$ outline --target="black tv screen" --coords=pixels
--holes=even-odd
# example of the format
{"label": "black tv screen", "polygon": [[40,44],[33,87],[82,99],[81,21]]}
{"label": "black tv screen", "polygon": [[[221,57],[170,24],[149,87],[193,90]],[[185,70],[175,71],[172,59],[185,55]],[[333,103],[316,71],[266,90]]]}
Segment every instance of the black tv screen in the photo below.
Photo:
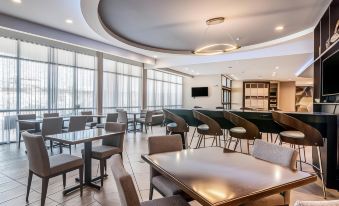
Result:
{"label": "black tv screen", "polygon": [[336,52],[324,60],[322,64],[322,92],[323,96],[327,96],[339,94],[339,52]]}
{"label": "black tv screen", "polygon": [[192,87],[192,97],[195,97],[208,96],[208,87]]}

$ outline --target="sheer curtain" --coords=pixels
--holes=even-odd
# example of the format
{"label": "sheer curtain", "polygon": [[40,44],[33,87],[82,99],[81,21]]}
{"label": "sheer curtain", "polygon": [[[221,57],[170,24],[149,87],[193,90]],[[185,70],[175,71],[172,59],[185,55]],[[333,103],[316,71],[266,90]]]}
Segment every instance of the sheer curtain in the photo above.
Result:
{"label": "sheer curtain", "polygon": [[154,110],[158,109],[167,108],[177,108],[182,107],[182,77],[164,72],[153,70],[147,70],[147,105],[149,109],[154,109]]}
{"label": "sheer curtain", "polygon": [[103,107],[105,113],[110,112],[118,108],[121,108],[130,111],[136,111],[141,109],[142,81],[142,68],[137,66],[132,65],[107,59],[104,59],[103,89]]}

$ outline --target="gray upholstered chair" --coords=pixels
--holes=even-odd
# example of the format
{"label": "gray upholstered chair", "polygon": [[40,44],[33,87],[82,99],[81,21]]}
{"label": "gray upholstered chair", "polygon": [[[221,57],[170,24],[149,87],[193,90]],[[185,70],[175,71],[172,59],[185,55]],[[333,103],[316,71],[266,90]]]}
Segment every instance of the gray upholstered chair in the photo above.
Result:
{"label": "gray upholstered chair", "polygon": [[338,206],[339,204],[339,200],[322,201],[299,201],[299,200],[295,202],[294,206]]}
{"label": "gray upholstered chair", "polygon": [[[102,141],[102,145],[92,147],[92,151],[91,158],[95,159],[100,161],[100,170],[101,184],[103,187],[103,180],[105,175],[104,172],[105,171],[107,167],[106,168],[107,163],[106,162],[112,155],[116,154],[120,154],[122,158],[123,148],[123,146],[125,133],[120,134],[112,135],[108,138],[104,138]],[[125,132],[126,128],[126,124],[122,123],[117,123],[109,122],[105,124],[105,129],[106,131],[115,132]],[[84,150],[82,150],[82,155],[84,152]]]}
{"label": "gray upholstered chair", "polygon": [[127,113],[126,111],[118,111],[118,117],[117,122],[120,123],[126,124],[126,131],[128,131],[128,125],[131,124],[135,124],[134,119],[130,118],[128,118]]}
{"label": "gray upholstered chair", "polygon": [[[41,132],[37,133],[34,134],[39,135],[40,135],[44,138],[46,137],[44,136],[50,135],[62,133],[63,124],[63,120],[62,117],[52,117],[50,118],[45,118],[43,119],[42,128]],[[52,153],[53,151],[53,141],[50,140],[50,149]]]}
{"label": "gray upholstered chair", "polygon": [[[86,129],[87,117],[85,116],[71,116],[69,122],[69,126],[68,128],[63,130],[65,132],[72,132],[84,130]],[[59,144],[60,152],[61,154],[62,152],[62,147],[66,145],[64,144]],[[68,145],[70,154],[71,154],[71,145]]]}
{"label": "gray upholstered chair", "polygon": [[180,134],[182,139],[183,148],[185,149],[188,147],[187,140],[187,132],[189,132],[189,127],[185,120],[181,117],[173,113],[166,109],[163,109],[165,122],[166,121],[171,121],[171,122],[166,124],[166,134]]}
{"label": "gray upholstered chair", "polygon": [[81,111],[81,115],[85,115],[84,116],[88,115],[87,117],[87,121],[86,126],[90,127],[91,128],[95,127],[97,124],[97,122],[94,122],[94,120],[92,116],[90,115],[93,115],[92,111]]}
{"label": "gray upholstered chair", "polygon": [[121,205],[124,206],[190,206],[182,197],[178,196],[173,196],[144,202],[140,202],[135,186],[134,186],[132,178],[127,172],[124,168],[121,157],[118,155],[114,155],[112,158],[112,164],[111,168],[117,187],[120,199]]}
{"label": "gray upholstered chair", "polygon": [[42,178],[41,206],[43,206],[45,203],[49,179],[56,176],[61,175],[63,176],[63,186],[65,189],[66,183],[66,173],[75,170],[79,169],[80,194],[82,195],[83,166],[83,159],[75,156],[73,156],[64,154],[56,155],[49,157],[44,142],[43,137],[39,135],[34,135],[27,132],[22,133],[25,144],[27,150],[27,154],[29,163],[29,171],[27,188],[26,201],[28,202],[29,195],[33,174],[34,174]]}
{"label": "gray upholstered chair", "polygon": [[[35,132],[35,124],[33,123],[21,122],[19,121],[18,123],[19,135],[18,146],[20,149],[21,138],[21,134],[26,131],[27,132],[31,133]],[[35,120],[36,118],[36,114],[22,114],[17,116],[18,120]]]}
{"label": "gray upholstered chair", "polygon": [[146,115],[143,119],[142,117],[137,119],[136,118],[136,123],[140,123],[141,124],[141,128],[142,130],[143,126],[145,126],[145,130],[147,134],[147,129],[150,125],[152,131],[152,121],[153,111],[148,111],[147,110]]}
{"label": "gray upholstered chair", "polygon": [[[296,161],[298,156],[298,152],[292,148],[284,147],[270,143],[257,139],[254,143],[252,154],[253,157],[272,163],[288,168],[296,172]],[[288,205],[290,202],[290,191],[286,191],[279,194],[273,195],[245,204],[247,206],[276,205]]]}
{"label": "gray upholstered chair", "polygon": [[[177,134],[176,135],[158,136],[153,136],[148,138],[148,141],[149,155],[160,153],[180,151],[183,149],[181,137]],[[153,196],[153,190],[155,189],[162,195],[166,197],[172,196],[175,195],[181,195],[187,197],[187,195],[178,187],[172,182],[151,167],[150,176],[150,188],[149,199],[151,200]]]}
{"label": "gray upholstered chair", "polygon": [[59,113],[44,113],[43,116],[43,118],[55,117],[59,117]]}
{"label": "gray upholstered chair", "polygon": [[[118,113],[107,113],[106,119],[106,123],[109,122],[117,122],[118,117]],[[97,124],[96,127],[99,128],[105,128],[105,124]]]}

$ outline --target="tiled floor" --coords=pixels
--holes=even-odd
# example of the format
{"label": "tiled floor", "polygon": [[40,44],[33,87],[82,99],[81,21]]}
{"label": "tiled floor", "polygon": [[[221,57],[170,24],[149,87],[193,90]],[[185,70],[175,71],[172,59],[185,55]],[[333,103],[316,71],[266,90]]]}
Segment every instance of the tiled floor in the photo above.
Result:
{"label": "tiled floor", "polygon": [[[25,199],[28,169],[28,165],[24,147],[18,150],[16,144],[0,145],[0,206],[19,206],[26,205]],[[99,192],[93,189],[85,188],[82,198],[77,191],[67,196],[62,196],[62,182],[61,177],[57,177],[50,180],[48,190],[46,205],[50,206],[61,205],[69,206],[86,205],[97,206],[101,205],[110,206],[120,205],[116,186],[111,173],[108,169],[109,176],[104,182],[104,187]],[[125,139],[124,164],[126,168],[133,178],[141,200],[143,201],[148,200],[149,188],[149,166],[141,160],[140,155],[147,153],[147,137],[150,135],[165,135],[165,128],[156,126],[148,135],[144,133],[128,133]],[[311,184],[292,191],[291,199],[293,204],[297,199],[304,200],[323,200],[322,193],[319,180],[317,183]],[[40,201],[41,183],[40,178],[34,176],[28,205],[40,205]],[[74,178],[77,176],[77,171],[67,174],[67,186],[75,184]],[[329,199],[339,199],[339,193],[333,190],[328,190]],[[98,162],[93,160],[93,175],[98,175]],[[74,149],[73,154],[80,155],[81,146],[79,145]],[[161,196],[155,192],[154,198]],[[192,202],[192,205],[200,205],[196,202]],[[194,139],[193,144],[197,141]],[[191,133],[187,136],[191,137]],[[310,151],[306,152],[310,155]]]}

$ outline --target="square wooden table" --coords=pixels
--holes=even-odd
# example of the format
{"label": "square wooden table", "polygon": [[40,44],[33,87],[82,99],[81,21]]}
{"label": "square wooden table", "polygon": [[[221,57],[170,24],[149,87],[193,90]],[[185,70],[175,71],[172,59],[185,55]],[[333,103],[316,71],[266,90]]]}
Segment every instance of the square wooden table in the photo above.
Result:
{"label": "square wooden table", "polygon": [[[96,140],[107,138],[112,138],[112,135],[124,135],[124,132],[110,132],[100,128],[94,128],[96,129],[91,129],[73,132],[64,133],[52,135],[48,135],[44,138],[46,139],[54,141],[65,144],[77,144],[84,143],[84,185],[98,189],[101,187],[91,182],[98,180],[98,178],[92,179],[91,169],[92,167],[92,160],[91,156],[92,150],[92,142]],[[64,195],[74,190],[79,188],[79,184],[78,186],[64,190]]]}
{"label": "square wooden table", "polygon": [[142,158],[155,169],[175,183],[181,189],[201,204],[207,206],[216,206],[237,205],[282,192],[316,181],[316,176],[305,172],[297,171],[293,171],[287,168],[261,160],[255,158],[249,155],[238,153],[224,153],[221,148],[204,148],[202,149],[192,149],[175,152],[164,153],[149,155],[142,155]]}

